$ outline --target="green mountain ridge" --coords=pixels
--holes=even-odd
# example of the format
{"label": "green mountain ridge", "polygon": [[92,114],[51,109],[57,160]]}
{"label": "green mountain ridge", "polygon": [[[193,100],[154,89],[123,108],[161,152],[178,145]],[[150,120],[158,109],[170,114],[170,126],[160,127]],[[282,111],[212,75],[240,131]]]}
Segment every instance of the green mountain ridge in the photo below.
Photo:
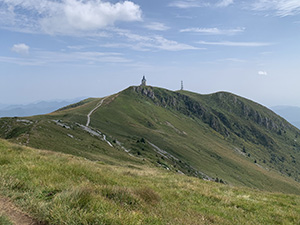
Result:
{"label": "green mountain ridge", "polygon": [[[150,163],[167,170],[238,186],[246,186],[263,190],[300,194],[299,176],[300,172],[300,159],[299,130],[268,109],[256,103],[230,93],[222,92],[206,95],[202,95],[186,91],[179,91],[175,92],[160,88],[152,87],[132,86],[114,95],[101,99],[88,99],[61,109],[51,114],[26,118],[6,118],[0,119],[1,137],[11,141],[37,148],[67,153],[106,163],[116,164],[115,159],[119,159],[120,166],[124,162],[134,162],[139,164]],[[92,113],[90,126],[86,128],[87,116],[97,105],[103,99],[103,104]]]}

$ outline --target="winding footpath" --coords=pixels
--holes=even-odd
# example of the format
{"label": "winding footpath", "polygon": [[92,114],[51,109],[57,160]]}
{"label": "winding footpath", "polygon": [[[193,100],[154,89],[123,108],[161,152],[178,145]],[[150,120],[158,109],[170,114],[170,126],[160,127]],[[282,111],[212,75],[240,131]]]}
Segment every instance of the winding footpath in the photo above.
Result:
{"label": "winding footpath", "polygon": [[31,217],[27,214],[22,211],[7,198],[0,196],[0,214],[7,216],[13,224],[20,225],[34,225],[43,224],[41,223],[40,223]]}
{"label": "winding footpath", "polygon": [[[91,110],[88,114],[87,117],[87,121],[86,126],[83,126],[83,129],[90,133],[94,135],[99,136],[101,135],[101,132],[97,131],[100,133],[98,133],[94,131],[90,128],[89,127],[90,122],[90,118],[93,112],[99,108],[103,103],[103,101],[108,97],[106,97],[101,100],[100,101],[96,106],[96,107]],[[103,139],[109,146],[113,147],[113,145],[106,139],[106,135],[102,133]]]}
{"label": "winding footpath", "polygon": [[94,111],[98,109],[103,103],[103,101],[108,97],[103,98],[98,104],[97,104],[95,108],[94,108],[89,112],[87,116],[87,120],[86,127],[88,127],[90,123],[90,117]]}

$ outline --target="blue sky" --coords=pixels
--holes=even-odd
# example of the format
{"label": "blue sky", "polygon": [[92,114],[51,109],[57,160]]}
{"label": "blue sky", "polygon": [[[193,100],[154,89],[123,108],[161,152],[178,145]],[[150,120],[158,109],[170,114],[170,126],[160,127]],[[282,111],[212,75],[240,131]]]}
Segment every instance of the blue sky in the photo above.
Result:
{"label": "blue sky", "polygon": [[41,100],[68,99],[83,96],[100,97],[115,93],[131,85],[138,85],[144,74],[150,85],[176,90],[180,88],[180,81],[183,80],[185,89],[204,94],[219,91],[229,91],[256,101],[267,106],[280,105],[291,105],[300,106],[300,63],[300,0],[163,0],[106,1],[102,0],[0,0],[0,97],[0,103],[27,103]]}

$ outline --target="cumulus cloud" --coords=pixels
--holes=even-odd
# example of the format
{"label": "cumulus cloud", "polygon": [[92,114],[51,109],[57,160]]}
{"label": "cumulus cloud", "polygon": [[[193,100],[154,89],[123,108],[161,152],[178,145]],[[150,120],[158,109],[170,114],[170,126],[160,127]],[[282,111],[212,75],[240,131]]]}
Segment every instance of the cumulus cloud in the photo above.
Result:
{"label": "cumulus cloud", "polygon": [[217,42],[212,42],[200,41],[199,44],[208,45],[226,46],[239,47],[260,47],[273,45],[272,43],[258,42],[233,42],[229,41]]}
{"label": "cumulus cloud", "polygon": [[276,15],[284,17],[286,16],[299,14],[300,12],[300,1],[298,0],[255,0],[257,1],[253,4],[253,8],[254,10],[265,11],[274,11]]}
{"label": "cumulus cloud", "polygon": [[182,32],[189,32],[202,34],[211,35],[234,35],[245,31],[245,28],[226,29],[213,28],[186,28],[188,29],[183,29],[179,31]]}
{"label": "cumulus cloud", "polygon": [[[70,34],[80,32],[95,31],[113,25],[117,22],[125,22],[142,21],[142,12],[139,5],[136,4],[131,1],[124,1],[115,3],[105,2],[101,0],[88,0],[84,1],[78,0],[60,0],[56,1],[46,0],[29,0],[25,1],[17,0],[0,0],[4,3],[1,8],[2,10],[13,9],[16,18],[24,18],[23,24],[16,24],[23,28],[25,26],[30,27],[37,27],[44,32],[54,34]],[[22,21],[15,20],[14,23],[21,23]]]}
{"label": "cumulus cloud", "polygon": [[170,28],[162,23],[155,22],[151,22],[153,23],[150,23],[144,26],[147,28],[147,29],[159,31],[164,31],[170,29]]}
{"label": "cumulus cloud", "polygon": [[11,49],[12,51],[17,53],[20,54],[28,54],[29,52],[30,47],[27,45],[23,43],[18,44],[13,45],[13,47]]}
{"label": "cumulus cloud", "polygon": [[269,74],[265,71],[258,71],[258,75],[265,76],[267,76]]}

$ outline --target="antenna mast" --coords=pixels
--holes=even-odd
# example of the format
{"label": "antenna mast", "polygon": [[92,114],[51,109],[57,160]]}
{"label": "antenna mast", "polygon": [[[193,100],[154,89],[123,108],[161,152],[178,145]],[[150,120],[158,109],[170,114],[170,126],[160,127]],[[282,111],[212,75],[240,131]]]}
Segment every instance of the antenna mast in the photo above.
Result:
{"label": "antenna mast", "polygon": [[183,90],[183,81],[181,81],[181,90]]}

